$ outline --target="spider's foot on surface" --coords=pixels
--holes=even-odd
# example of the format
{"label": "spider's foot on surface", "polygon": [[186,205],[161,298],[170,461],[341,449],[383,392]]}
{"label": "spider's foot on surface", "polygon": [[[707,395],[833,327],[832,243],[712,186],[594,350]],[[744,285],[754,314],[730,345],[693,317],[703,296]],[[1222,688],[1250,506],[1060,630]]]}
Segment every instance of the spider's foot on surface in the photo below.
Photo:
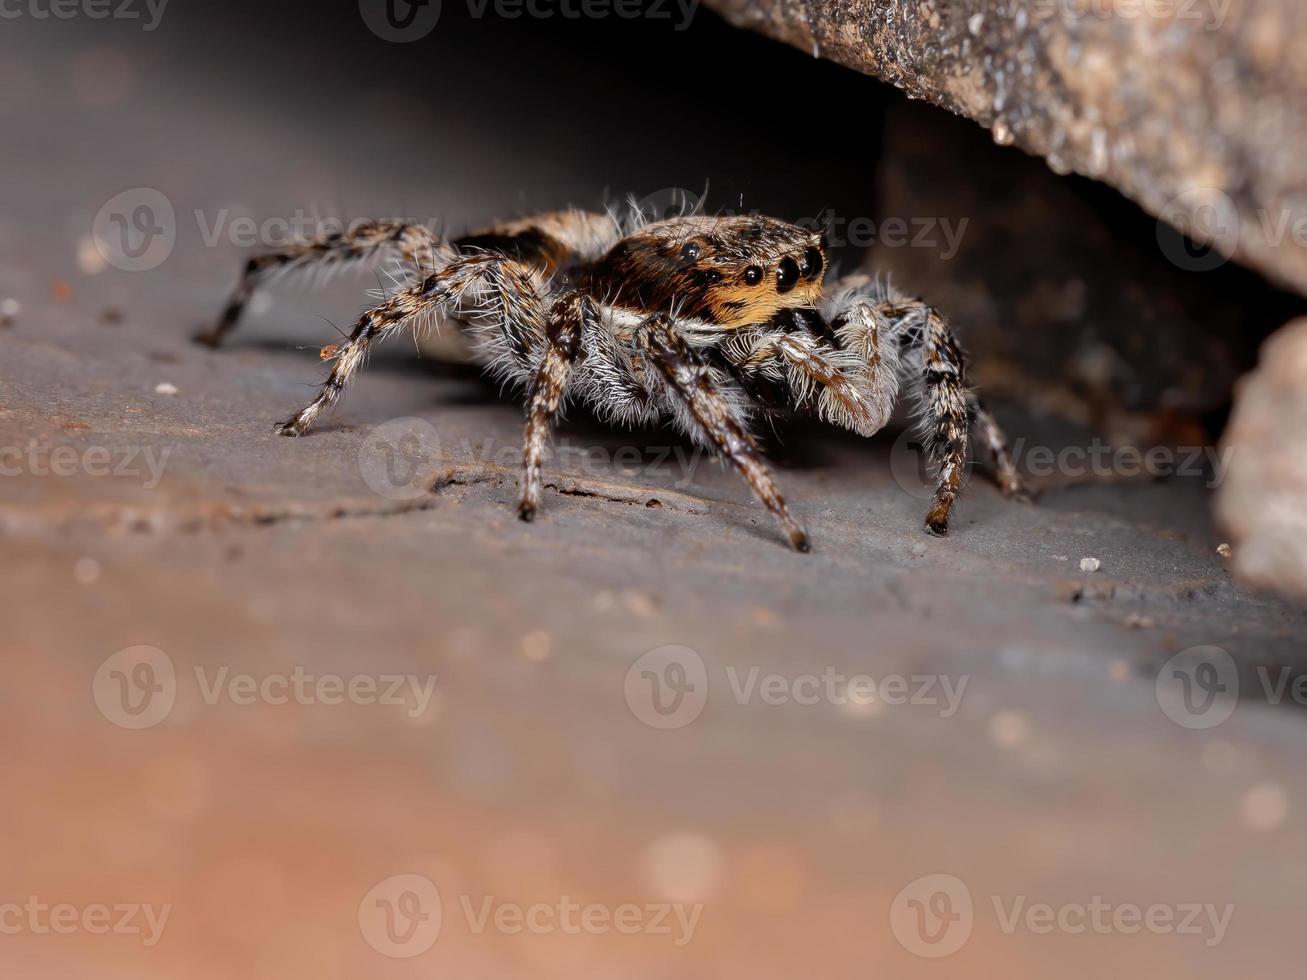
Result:
{"label": "spider's foot on surface", "polygon": [[1000,487],[1002,493],[1004,497],[1015,502],[1025,504],[1033,504],[1034,500],[1034,496],[1030,490],[1023,484],[1019,481],[1015,481],[1009,484],[1005,484]]}
{"label": "spider's foot on surface", "polygon": [[951,510],[951,501],[937,501],[927,515],[924,526],[927,533],[937,537],[946,537],[948,533]]}
{"label": "spider's foot on surface", "polygon": [[806,554],[811,552],[811,547],[810,542],[806,533],[802,528],[796,528],[789,531],[789,539],[792,546],[797,552]]}
{"label": "spider's foot on surface", "polygon": [[278,423],[274,426],[274,433],[281,436],[290,437],[299,437],[307,430],[307,423],[301,422],[299,416],[295,416]]}
{"label": "spider's foot on surface", "polygon": [[221,345],[222,337],[222,333],[217,327],[212,327],[203,330],[193,336],[194,342],[215,349]]}
{"label": "spider's foot on surface", "polygon": [[536,505],[525,502],[521,502],[518,507],[518,515],[520,520],[529,523],[533,522],[537,513]]}

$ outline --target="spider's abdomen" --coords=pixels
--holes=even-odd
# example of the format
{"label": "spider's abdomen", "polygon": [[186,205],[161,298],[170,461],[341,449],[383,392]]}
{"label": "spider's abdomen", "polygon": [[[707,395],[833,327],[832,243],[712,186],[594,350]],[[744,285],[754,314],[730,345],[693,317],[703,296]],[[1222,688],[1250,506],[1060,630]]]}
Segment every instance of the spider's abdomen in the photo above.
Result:
{"label": "spider's abdomen", "polygon": [[575,210],[548,213],[499,225],[463,236],[452,243],[460,253],[493,252],[524,263],[550,274],[569,271],[579,262],[593,261],[607,252],[620,237],[613,219],[605,214]]}

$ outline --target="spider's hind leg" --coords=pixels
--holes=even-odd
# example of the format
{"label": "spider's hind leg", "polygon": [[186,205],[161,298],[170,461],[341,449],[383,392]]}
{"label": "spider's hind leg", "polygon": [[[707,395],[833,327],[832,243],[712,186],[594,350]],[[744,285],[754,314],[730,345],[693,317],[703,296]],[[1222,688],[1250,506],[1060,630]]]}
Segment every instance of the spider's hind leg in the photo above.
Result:
{"label": "spider's hind leg", "polygon": [[982,442],[989,449],[994,479],[1004,496],[1027,503],[1032,499],[1015,466],[1006,436],[992,413],[978,395],[973,391],[968,393],[968,404],[971,416]]}
{"label": "spider's hind leg", "polygon": [[278,251],[255,256],[249,259],[223,313],[213,326],[196,337],[199,342],[215,347],[235,328],[256,289],[277,276],[297,271],[335,270],[349,265],[370,262],[389,254],[399,255],[419,271],[430,270],[436,262],[441,242],[428,228],[394,219],[357,223],[344,232],[331,233],[311,240],[293,243]]}
{"label": "spider's hind leg", "polygon": [[457,313],[459,318],[476,317],[483,330],[490,330],[498,339],[496,350],[501,357],[520,368],[536,362],[536,349],[546,333],[546,317],[542,301],[533,283],[531,270],[516,261],[491,254],[481,254],[455,259],[398,293],[384,303],[362,314],[349,338],[330,355],[336,363],[315,400],[277,427],[279,434],[290,436],[301,436],[323,412],[333,405],[362,363],[371,344],[407,326]]}

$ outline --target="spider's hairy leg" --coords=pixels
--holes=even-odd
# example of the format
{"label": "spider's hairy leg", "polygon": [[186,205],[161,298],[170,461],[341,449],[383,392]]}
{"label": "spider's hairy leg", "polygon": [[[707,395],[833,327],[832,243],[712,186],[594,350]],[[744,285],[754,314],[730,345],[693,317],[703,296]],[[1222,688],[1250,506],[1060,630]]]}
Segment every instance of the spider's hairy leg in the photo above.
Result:
{"label": "spider's hairy leg", "polygon": [[699,431],[748,481],[756,495],[778,521],[792,546],[802,553],[810,550],[807,534],[790,513],[744,422],[723,395],[713,387],[709,367],[689,346],[675,327],[672,316],[658,312],[641,323],[636,332],[636,340],[662,377],[673,394],[684,406]]}
{"label": "spider's hairy leg", "polygon": [[[879,379],[876,389],[893,400],[900,382],[906,382],[918,401],[932,461],[943,476],[949,459],[950,432],[956,425],[956,391],[960,386],[968,425],[975,428],[981,442],[989,451],[994,479],[1005,496],[1025,501],[1030,499],[1013,461],[1005,434],[980,397],[967,386],[964,356],[942,317],[921,300],[904,300],[882,283],[857,273],[836,284],[828,312],[843,348],[856,351],[869,365],[870,374]],[[946,417],[941,419],[940,403],[950,406]]]}
{"label": "spider's hairy leg", "polygon": [[967,387],[964,356],[956,339],[938,311],[919,300],[886,303],[878,309],[904,332],[896,339],[912,354],[903,362],[906,370],[918,369],[920,373],[911,388],[919,407],[926,454],[938,475],[932,506],[925,519],[926,531],[941,537],[947,533],[952,510],[960,491],[967,463],[971,394]]}
{"label": "spider's hairy leg", "polygon": [[466,300],[475,301],[477,314],[494,316],[510,356],[520,362],[530,361],[532,348],[545,333],[542,303],[532,283],[530,270],[516,261],[487,253],[456,259],[380,305],[362,314],[349,338],[332,355],[335,365],[316,398],[306,407],[276,427],[280,435],[300,436],[338,399],[346,384],[360,367],[372,342],[384,339],[405,326],[448,315]]}
{"label": "spider's hairy leg", "polygon": [[333,269],[376,260],[390,254],[399,255],[417,270],[428,271],[436,264],[441,250],[441,241],[423,225],[388,219],[356,223],[343,232],[335,232],[310,240],[290,244],[281,250],[251,257],[244,267],[241,278],[218,321],[195,339],[215,348],[235,327],[258,286],[278,275],[291,272]]}
{"label": "spider's hairy leg", "polygon": [[532,382],[528,398],[527,417],[523,448],[523,472],[519,516],[526,521],[532,521],[539,506],[541,491],[541,469],[545,446],[550,428],[557,416],[565,393],[571,366],[581,351],[582,334],[598,321],[598,308],[592,299],[577,292],[572,292],[559,299],[552,308],[547,329],[544,356]]}
{"label": "spider's hairy leg", "polygon": [[1026,502],[1031,498],[1015,467],[1006,436],[992,413],[978,395],[970,391],[968,401],[969,411],[983,443],[990,452],[995,480],[1004,496]]}

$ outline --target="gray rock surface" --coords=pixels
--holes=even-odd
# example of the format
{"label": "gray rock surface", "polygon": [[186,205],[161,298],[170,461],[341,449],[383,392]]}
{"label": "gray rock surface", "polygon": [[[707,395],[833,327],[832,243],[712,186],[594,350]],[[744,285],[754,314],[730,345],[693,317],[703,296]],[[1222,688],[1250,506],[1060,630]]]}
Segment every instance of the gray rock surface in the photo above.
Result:
{"label": "gray rock surface", "polygon": [[[542,177],[489,111],[471,129],[457,100],[434,100],[431,143],[411,143],[410,90],[359,95],[357,72],[329,70],[319,46],[269,38],[277,86],[225,53],[213,77],[171,63],[149,34],[123,60],[135,85],[108,109],[61,85],[60,59],[84,56],[70,23],[33,36],[5,22],[5,61],[50,81],[42,99],[11,108],[10,182],[0,189],[0,295],[21,305],[0,336],[0,781],[0,901],[147,903],[172,909],[162,941],[93,933],[3,935],[0,963],[23,979],[229,980],[708,978],[1174,977],[1195,980],[1295,976],[1307,854],[1303,709],[1291,696],[1273,705],[1256,669],[1303,671],[1307,612],[1228,575],[1203,479],[1050,484],[1036,507],[1009,504],[977,477],[947,541],[922,535],[915,461],[890,432],[871,442],[808,426],[788,427],[773,452],[783,487],[814,533],[814,554],[793,555],[734,474],[675,456],[689,447],[664,432],[618,433],[573,414],[559,430],[542,515],[528,527],[512,515],[522,410],[477,375],[422,362],[404,341],[384,345],[326,425],[298,442],[270,432],[323,375],[315,350],[358,311],[374,278],[342,277],[328,290],[278,288],[223,352],[196,347],[188,337],[217,312],[246,251],[226,238],[206,245],[195,216],[277,215],[337,192],[361,212],[445,214],[457,225],[505,212],[523,173],[581,201],[614,166],[582,139],[559,141],[555,169]],[[478,930],[464,909],[560,900],[593,903],[703,902],[694,937]],[[1235,907],[1224,934],[1005,931],[993,904],[1087,905],[1095,896],[1140,909],[1196,902]],[[89,238],[94,214],[112,196],[139,185],[162,188],[177,208],[177,247],[156,269],[131,273],[105,265]],[[975,900],[971,937],[949,959],[923,959],[889,920],[904,887],[932,872],[956,875]],[[240,702],[217,680],[292,675],[436,678],[429,704]],[[931,703],[780,703],[735,693],[755,673],[787,683],[828,674],[936,678]],[[360,913],[402,896],[373,890],[399,873],[427,876],[443,896],[442,934],[421,956],[393,959]],[[153,728],[123,727],[111,657],[139,645],[161,650],[175,669],[175,703]],[[705,666],[701,715],[658,729],[638,657],[667,645],[692,648]],[[1228,650],[1241,694],[1213,729],[1185,713],[1171,656],[1198,645]],[[1074,437],[1004,400],[997,406],[1012,433],[1058,448]],[[943,680],[967,686],[953,714],[941,700]],[[201,8],[174,4],[178,30]],[[80,42],[102,61],[102,36]]]}
{"label": "gray rock surface", "polygon": [[1307,450],[1303,434],[1307,432],[1307,320],[1296,320],[1266,342],[1258,369],[1240,382],[1236,408],[1223,440],[1232,461],[1218,497],[1218,517],[1231,533],[1236,570],[1249,580],[1307,597]]}
{"label": "gray rock surface", "polygon": [[[1014,144],[1042,157],[1059,173],[1077,172],[1110,183],[1153,214],[1282,283],[1307,292],[1307,100],[1307,8],[1297,0],[1158,0],[1110,4],[1084,0],[963,0],[707,0],[728,20],[888,81],[910,94],[964,115],[990,130],[998,143]],[[1219,255],[1187,254],[1179,245],[1179,260],[1199,269],[1219,260]],[[849,125],[857,125],[857,109],[850,106]]]}
{"label": "gray rock surface", "polygon": [[1258,339],[1285,321],[1280,295],[1233,265],[1195,276],[1179,268],[1151,241],[1135,240],[1142,222],[1129,205],[1085,182],[1060,179],[1037,160],[1001,150],[965,121],[917,104],[902,103],[887,112],[882,159],[873,185],[878,216],[865,268],[930,301],[950,317],[973,360],[975,379],[984,391],[1007,397],[1045,416],[1056,416],[1116,446],[1211,445],[1219,434],[1202,421],[1228,404],[1235,379],[1254,364]]}

